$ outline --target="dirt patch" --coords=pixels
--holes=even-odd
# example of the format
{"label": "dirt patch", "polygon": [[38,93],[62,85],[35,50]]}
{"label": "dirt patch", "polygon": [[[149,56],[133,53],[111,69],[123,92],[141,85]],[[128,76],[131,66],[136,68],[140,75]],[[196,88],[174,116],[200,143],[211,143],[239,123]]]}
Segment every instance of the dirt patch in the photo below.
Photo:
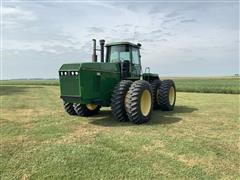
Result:
{"label": "dirt patch", "polygon": [[191,167],[196,165],[199,164],[200,160],[197,158],[196,157],[194,158],[187,157],[186,155],[178,155],[177,158],[178,161],[182,162],[188,166],[192,166]]}
{"label": "dirt patch", "polygon": [[2,114],[2,118],[6,119],[10,121],[17,122],[24,122],[22,123],[32,121],[33,118],[39,118],[39,116],[43,116],[44,115],[45,117],[46,113],[48,113],[46,109],[41,109],[35,110],[37,109],[33,109],[27,108],[29,109],[19,109],[4,111]]}
{"label": "dirt patch", "polygon": [[29,175],[25,174],[21,177],[21,180],[28,180],[29,179]]}
{"label": "dirt patch", "polygon": [[0,142],[4,144],[6,143],[7,144],[15,143],[24,142],[28,141],[28,137],[27,137],[23,135],[18,135],[20,136],[13,137],[15,138],[7,139],[2,138]]}
{"label": "dirt patch", "polygon": [[92,142],[98,134],[103,132],[107,132],[111,131],[109,127],[104,127],[94,126],[94,127],[87,124],[83,124],[76,127],[74,127],[72,132],[67,134],[57,141],[56,142],[57,144],[68,143],[72,143],[77,141],[86,142]]}
{"label": "dirt patch", "polygon": [[147,152],[158,151],[158,149],[161,149],[165,147],[165,146],[164,142],[159,140],[156,140],[150,145],[151,144],[145,145],[142,147],[142,151]]}

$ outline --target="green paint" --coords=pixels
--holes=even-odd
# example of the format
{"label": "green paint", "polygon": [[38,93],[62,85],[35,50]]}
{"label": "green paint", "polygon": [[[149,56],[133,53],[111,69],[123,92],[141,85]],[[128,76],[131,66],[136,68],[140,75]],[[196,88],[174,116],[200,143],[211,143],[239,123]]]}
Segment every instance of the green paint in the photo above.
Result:
{"label": "green paint", "polygon": [[[64,64],[60,69],[60,73],[63,72],[63,73],[68,72],[68,75],[59,76],[60,80],[60,84],[61,96],[65,96],[65,101],[75,103],[80,103],[84,104],[93,103],[109,106],[110,102],[111,94],[113,87],[118,83],[120,79],[120,75],[119,66],[117,63],[82,63],[80,64]],[[76,71],[80,74],[76,75],[71,75],[71,71]]]}

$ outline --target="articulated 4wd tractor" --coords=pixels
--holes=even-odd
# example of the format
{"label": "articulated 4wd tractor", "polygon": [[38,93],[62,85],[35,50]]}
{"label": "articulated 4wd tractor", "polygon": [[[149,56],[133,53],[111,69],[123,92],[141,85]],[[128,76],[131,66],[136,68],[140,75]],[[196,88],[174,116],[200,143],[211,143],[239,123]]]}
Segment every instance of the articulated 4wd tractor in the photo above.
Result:
{"label": "articulated 4wd tractor", "polygon": [[106,57],[104,61],[104,40],[100,40],[101,61],[97,63],[96,46],[96,40],[93,38],[93,49],[92,62],[79,63],[75,64],[63,64],[59,71],[61,98],[63,99],[65,111],[70,115],[89,116],[97,114],[102,106],[111,107],[114,118],[119,121],[130,121],[136,124],[144,123],[149,121],[152,113],[152,109],[160,109],[166,111],[170,111],[174,109],[176,98],[176,91],[174,82],[171,80],[160,80],[158,74],[152,74],[149,67],[145,69],[145,73],[142,73],[141,59],[140,50],[141,44],[135,44],[128,42],[121,42],[106,44]]}

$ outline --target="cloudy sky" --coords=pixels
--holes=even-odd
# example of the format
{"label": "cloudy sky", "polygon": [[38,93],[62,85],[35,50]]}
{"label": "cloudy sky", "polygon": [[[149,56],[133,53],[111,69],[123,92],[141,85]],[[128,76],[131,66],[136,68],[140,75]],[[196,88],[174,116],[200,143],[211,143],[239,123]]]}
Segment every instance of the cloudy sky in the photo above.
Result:
{"label": "cloudy sky", "polygon": [[100,39],[104,39],[108,42],[117,41],[130,41],[135,43],[139,42],[142,43],[142,61],[143,67],[150,66],[152,71],[160,74],[160,76],[201,76],[232,75],[239,72],[239,1],[203,1],[199,2],[189,1],[126,1],[119,2],[103,1],[56,1],[52,0],[48,1],[8,1],[6,0],[2,2],[1,12],[2,20],[1,24],[2,32],[2,59],[1,68],[2,79],[23,78],[57,78],[59,67],[64,63],[74,63],[91,61],[92,38]]}

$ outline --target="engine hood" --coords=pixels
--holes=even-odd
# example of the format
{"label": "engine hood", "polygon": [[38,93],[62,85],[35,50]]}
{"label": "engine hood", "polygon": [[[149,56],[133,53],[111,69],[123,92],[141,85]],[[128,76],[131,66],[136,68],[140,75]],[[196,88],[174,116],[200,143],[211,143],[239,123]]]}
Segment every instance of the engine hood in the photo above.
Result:
{"label": "engine hood", "polygon": [[81,63],[67,64],[63,64],[60,69],[59,71],[95,71],[112,72],[119,72],[119,65],[116,63],[107,63],[89,62],[91,63],[87,62],[85,63]]}

